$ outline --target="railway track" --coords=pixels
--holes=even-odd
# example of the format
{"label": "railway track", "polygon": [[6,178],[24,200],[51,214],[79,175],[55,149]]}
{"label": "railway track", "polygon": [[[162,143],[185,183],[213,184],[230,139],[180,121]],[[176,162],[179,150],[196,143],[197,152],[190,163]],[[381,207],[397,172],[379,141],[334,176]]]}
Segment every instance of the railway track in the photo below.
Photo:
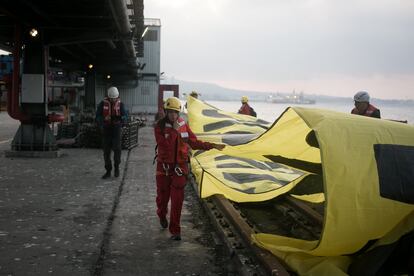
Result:
{"label": "railway track", "polygon": [[[240,275],[295,275],[286,264],[268,251],[258,247],[251,242],[251,235],[255,233],[267,233],[309,240],[316,240],[320,237],[323,225],[323,205],[317,204],[309,204],[296,199],[288,195],[264,202],[254,203],[239,203],[231,202],[221,195],[216,195],[201,201],[206,210],[222,241],[228,250],[239,271]],[[192,177],[191,182],[197,192],[197,185]]]}

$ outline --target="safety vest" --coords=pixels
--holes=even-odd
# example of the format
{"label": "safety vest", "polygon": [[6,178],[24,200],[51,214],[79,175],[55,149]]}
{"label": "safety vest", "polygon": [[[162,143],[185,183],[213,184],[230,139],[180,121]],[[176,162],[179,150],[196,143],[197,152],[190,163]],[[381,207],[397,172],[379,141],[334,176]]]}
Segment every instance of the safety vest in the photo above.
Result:
{"label": "safety vest", "polygon": [[239,114],[250,115],[251,115],[251,110],[250,106],[246,103],[242,104],[242,105],[238,112]]}
{"label": "safety vest", "polygon": [[[121,102],[119,98],[117,98],[115,102],[112,103],[107,97],[103,101],[103,112],[104,124],[119,123],[120,123],[121,119],[120,120],[121,114]],[[116,122],[112,121],[113,117],[116,117]]]}
{"label": "safety vest", "polygon": [[369,105],[368,107],[365,112],[366,113],[360,114],[357,108],[356,107],[352,109],[351,113],[354,114],[366,116],[371,117],[373,113],[374,112],[378,109],[377,108],[370,104]]}
{"label": "safety vest", "polygon": [[187,129],[187,125],[182,118],[178,118],[179,127],[176,131],[170,123],[165,123],[164,134],[165,139],[175,139],[175,143],[172,143],[172,147],[166,147],[158,144],[158,152],[157,161],[160,162],[170,164],[182,164],[188,162],[188,144],[184,141],[189,138],[189,134]]}

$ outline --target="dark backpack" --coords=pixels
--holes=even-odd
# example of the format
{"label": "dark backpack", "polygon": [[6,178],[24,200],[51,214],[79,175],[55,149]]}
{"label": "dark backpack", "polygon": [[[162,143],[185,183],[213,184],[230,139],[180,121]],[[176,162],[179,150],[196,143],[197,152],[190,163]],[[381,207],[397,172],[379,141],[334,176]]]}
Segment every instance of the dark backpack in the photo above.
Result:
{"label": "dark backpack", "polygon": [[250,109],[250,116],[257,117],[257,114],[251,106]]}

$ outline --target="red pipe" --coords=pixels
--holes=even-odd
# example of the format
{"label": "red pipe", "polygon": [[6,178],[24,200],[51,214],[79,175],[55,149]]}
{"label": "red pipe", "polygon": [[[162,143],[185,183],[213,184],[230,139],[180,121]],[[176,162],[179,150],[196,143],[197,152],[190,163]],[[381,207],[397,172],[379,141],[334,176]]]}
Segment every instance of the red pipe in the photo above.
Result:
{"label": "red pipe", "polygon": [[19,120],[23,123],[30,121],[30,117],[26,114],[21,111],[19,104],[19,92],[20,82],[19,78],[20,70],[20,53],[22,44],[21,37],[21,30],[20,26],[16,25],[15,27],[14,36],[13,61],[13,71],[12,75],[11,90],[9,84],[8,95],[7,110],[9,115],[14,119]]}

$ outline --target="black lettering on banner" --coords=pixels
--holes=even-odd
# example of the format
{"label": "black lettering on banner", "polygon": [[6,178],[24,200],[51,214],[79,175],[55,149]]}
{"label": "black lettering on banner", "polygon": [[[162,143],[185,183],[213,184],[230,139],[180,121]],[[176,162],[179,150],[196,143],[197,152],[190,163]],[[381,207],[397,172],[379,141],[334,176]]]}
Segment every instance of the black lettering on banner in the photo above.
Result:
{"label": "black lettering on banner", "polygon": [[279,156],[271,155],[264,155],[264,157],[276,163],[281,163],[286,165],[290,167],[298,169],[317,174],[322,174],[322,164],[320,163],[316,163],[295,159],[288,158],[278,155]]}
{"label": "black lettering on banner", "polygon": [[268,127],[264,125],[270,124],[264,120],[258,119],[255,121],[249,121],[239,120],[232,117],[231,116],[219,113],[218,110],[214,109],[205,109],[201,112],[204,116],[208,117],[217,118],[226,118],[231,120],[225,120],[218,122],[208,124],[204,125],[203,130],[204,128],[204,132],[207,132],[219,129],[230,126],[236,124],[242,124],[247,126],[258,127],[262,128],[267,131]]}
{"label": "black lettering on banner", "polygon": [[239,184],[245,184],[253,182],[267,180],[283,186],[291,182],[288,181],[282,180],[280,180],[270,175],[266,174],[261,174],[241,173],[233,173],[223,172],[223,175],[225,179],[233,182]]}
{"label": "black lettering on banner", "polygon": [[231,119],[233,118],[229,116],[224,114],[218,113],[218,110],[214,109],[205,109],[203,110],[202,111],[202,115],[209,117],[220,118],[227,118]]}
{"label": "black lettering on banner", "polygon": [[226,168],[253,168],[252,166],[240,164],[241,163],[225,163],[223,164],[218,164],[216,167],[221,169]]}
{"label": "black lettering on banner", "polygon": [[[247,132],[240,131],[236,133],[232,132],[226,132],[225,135],[222,136],[222,140],[225,144],[233,146],[236,145],[244,144],[256,138],[257,138],[258,135]],[[229,134],[231,135],[226,135]]]}
{"label": "black lettering on banner", "polygon": [[[273,169],[283,168],[290,169],[290,168],[282,166],[282,165],[274,163],[271,165],[269,165],[273,162],[260,162],[250,159],[246,158],[236,157],[225,155],[222,155],[215,157],[215,161],[230,160],[236,160],[244,162],[250,165],[255,168],[263,170],[272,171],[273,171]],[[295,172],[298,173],[300,172]]]}
{"label": "black lettering on banner", "polygon": [[234,125],[235,123],[234,121],[224,120],[222,121],[221,121],[204,125],[203,128],[204,132],[207,132],[220,129],[226,127]]}
{"label": "black lettering on banner", "polygon": [[412,204],[414,203],[414,146],[410,146],[386,144],[375,144],[374,147],[375,156],[379,180],[380,195],[385,198]]}

